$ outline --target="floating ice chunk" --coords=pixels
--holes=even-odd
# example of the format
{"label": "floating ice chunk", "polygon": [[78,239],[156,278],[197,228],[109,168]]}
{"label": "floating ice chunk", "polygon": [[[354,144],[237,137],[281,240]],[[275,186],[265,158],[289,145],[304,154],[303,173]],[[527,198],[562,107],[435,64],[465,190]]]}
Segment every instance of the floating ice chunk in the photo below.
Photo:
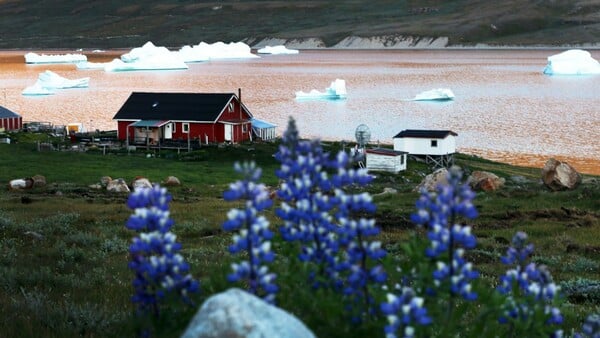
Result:
{"label": "floating ice chunk", "polygon": [[32,52],[28,52],[30,53],[25,54],[25,62],[30,64],[45,63],[75,63],[80,62],[87,61],[87,57],[82,54],[61,54],[53,55],[39,54]]}
{"label": "floating ice chunk", "polygon": [[86,69],[104,69],[106,63],[96,63],[87,61],[85,62],[80,62],[76,64],[77,69],[85,70]]}
{"label": "floating ice chunk", "polygon": [[325,92],[321,92],[315,89],[314,89],[309,92],[298,91],[294,94],[296,94],[296,99],[328,99],[332,100],[339,99],[345,99],[347,96],[347,92],[345,84],[345,80],[339,79],[334,80],[329,87],[325,89]]}
{"label": "floating ice chunk", "polygon": [[44,72],[39,74],[38,78],[35,84],[25,88],[22,92],[23,95],[49,95],[54,94],[53,89],[80,88],[89,87],[89,77],[71,80],[65,78],[51,71],[47,70]]}
{"label": "floating ice chunk", "polygon": [[282,45],[278,45],[276,46],[266,46],[263,48],[257,50],[257,53],[262,54],[270,54],[274,55],[283,54],[298,54],[300,50],[294,49],[288,49],[286,46]]}
{"label": "floating ice chunk", "polygon": [[455,96],[453,92],[449,89],[445,88],[439,88],[435,89],[429,90],[416,95],[411,101],[427,101],[429,100],[434,101],[438,101],[453,100]]}
{"label": "floating ice chunk", "polygon": [[196,62],[202,62],[209,61],[210,57],[207,51],[202,50],[198,45],[193,46],[185,45],[179,49],[178,53],[182,60],[187,63]]}
{"label": "floating ice chunk", "polygon": [[133,48],[130,52],[123,54],[120,58],[104,64],[104,70],[108,72],[142,70],[167,70],[188,69],[188,67],[177,52],[170,51],[165,47],[158,47],[149,41],[141,47]]}
{"label": "floating ice chunk", "polygon": [[38,80],[44,88],[53,89],[79,88],[84,88],[89,86],[89,77],[71,80],[65,78],[47,69],[45,72],[39,74]]}
{"label": "floating ice chunk", "polygon": [[148,41],[142,47],[138,47],[134,48],[129,52],[121,55],[121,60],[125,62],[133,62],[155,57],[167,58],[170,57],[177,57],[176,53],[172,52],[165,47],[160,46],[160,47],[155,46],[152,42]]}
{"label": "floating ice chunk", "polygon": [[600,64],[597,60],[593,59],[588,51],[577,49],[573,49],[557,54],[553,55],[547,58],[547,64],[543,71],[544,74],[551,75],[581,75],[600,74]]}
{"label": "floating ice chunk", "polygon": [[147,59],[131,62],[124,62],[120,59],[116,59],[104,65],[104,70],[107,72],[131,71],[150,70],[173,70],[188,69],[188,67],[180,58],[174,59],[167,57],[159,57],[155,56]]}
{"label": "floating ice chunk", "polygon": [[44,87],[41,82],[37,80],[34,85],[26,87],[22,92],[22,95],[32,96],[53,95],[54,91]]}
{"label": "floating ice chunk", "polygon": [[252,53],[251,51],[251,47],[242,42],[231,42],[227,44],[220,41],[212,44],[201,42],[197,45],[192,46],[189,50],[184,51],[188,59],[194,59],[189,55],[196,55],[200,61],[205,61],[207,57],[209,60],[230,59],[259,58],[259,56]]}

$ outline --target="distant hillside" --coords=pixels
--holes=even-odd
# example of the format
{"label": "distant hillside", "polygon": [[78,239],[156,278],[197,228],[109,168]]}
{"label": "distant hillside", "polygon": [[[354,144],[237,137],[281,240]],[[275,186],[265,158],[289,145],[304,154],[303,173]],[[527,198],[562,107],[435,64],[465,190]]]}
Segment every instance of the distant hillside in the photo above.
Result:
{"label": "distant hillside", "polygon": [[295,1],[291,0],[267,1],[234,0],[212,1],[170,0],[121,1],[95,0],[80,1],[64,0],[43,1],[39,0],[0,0],[0,49],[48,48],[125,48],[143,45],[147,40],[159,45],[174,47],[202,42],[231,41],[245,41],[250,44],[258,42],[265,38],[296,39],[318,38],[328,48],[348,37],[409,36],[416,39],[446,37],[446,45],[474,45],[480,43],[495,45],[574,45],[600,43],[600,0],[504,0],[500,1],[478,0],[445,0]]}

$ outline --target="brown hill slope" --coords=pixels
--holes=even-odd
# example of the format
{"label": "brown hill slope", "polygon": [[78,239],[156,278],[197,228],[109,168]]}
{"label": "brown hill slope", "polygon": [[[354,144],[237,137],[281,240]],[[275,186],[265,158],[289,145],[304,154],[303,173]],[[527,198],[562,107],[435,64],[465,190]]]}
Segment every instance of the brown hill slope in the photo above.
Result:
{"label": "brown hill slope", "polygon": [[113,48],[137,46],[151,40],[157,45],[174,46],[220,41],[240,41],[250,38],[254,41],[267,37],[296,38],[319,37],[331,46],[347,36],[408,35],[414,36],[448,37],[450,45],[480,43],[522,45],[550,45],[595,43],[600,42],[600,3],[596,0],[553,1],[513,0],[498,1],[478,0],[441,0],[303,1],[287,0],[273,1],[225,0],[221,1],[155,0],[124,2],[101,0],[91,0],[84,3],[65,0],[44,1],[32,0],[0,0],[0,48]]}

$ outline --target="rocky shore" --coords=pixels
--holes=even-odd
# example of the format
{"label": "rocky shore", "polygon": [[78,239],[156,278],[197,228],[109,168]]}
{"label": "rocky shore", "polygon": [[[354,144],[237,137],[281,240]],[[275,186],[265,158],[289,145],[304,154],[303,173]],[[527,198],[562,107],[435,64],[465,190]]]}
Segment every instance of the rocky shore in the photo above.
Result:
{"label": "rocky shore", "polygon": [[267,46],[283,45],[289,48],[298,49],[321,49],[325,48],[332,49],[431,49],[454,48],[458,49],[465,48],[487,49],[510,48],[510,49],[519,48],[536,49],[534,48],[555,49],[573,48],[596,49],[600,49],[600,42],[587,43],[581,44],[567,44],[559,46],[537,45],[497,45],[480,43],[471,45],[464,45],[450,44],[448,37],[425,37],[405,35],[385,35],[368,37],[356,36],[350,36],[346,37],[334,44],[327,45],[324,40],[318,37],[306,38],[278,38],[274,37],[260,38],[247,38],[242,41],[256,49],[263,48]]}

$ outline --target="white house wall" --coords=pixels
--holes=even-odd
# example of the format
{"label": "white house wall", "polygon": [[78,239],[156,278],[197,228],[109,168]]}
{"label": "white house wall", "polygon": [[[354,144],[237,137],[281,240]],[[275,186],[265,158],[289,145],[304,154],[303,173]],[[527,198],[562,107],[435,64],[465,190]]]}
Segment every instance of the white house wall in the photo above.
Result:
{"label": "white house wall", "polygon": [[[450,135],[443,139],[425,138],[394,138],[394,150],[399,151],[404,151],[414,155],[442,155],[451,154],[456,152],[456,145],[455,136]],[[437,147],[431,147],[431,140],[437,140]]]}
{"label": "white house wall", "polygon": [[366,164],[367,170],[374,171],[387,171],[396,173],[400,171],[406,170],[406,155],[393,156],[376,154],[370,153],[366,153]]}

